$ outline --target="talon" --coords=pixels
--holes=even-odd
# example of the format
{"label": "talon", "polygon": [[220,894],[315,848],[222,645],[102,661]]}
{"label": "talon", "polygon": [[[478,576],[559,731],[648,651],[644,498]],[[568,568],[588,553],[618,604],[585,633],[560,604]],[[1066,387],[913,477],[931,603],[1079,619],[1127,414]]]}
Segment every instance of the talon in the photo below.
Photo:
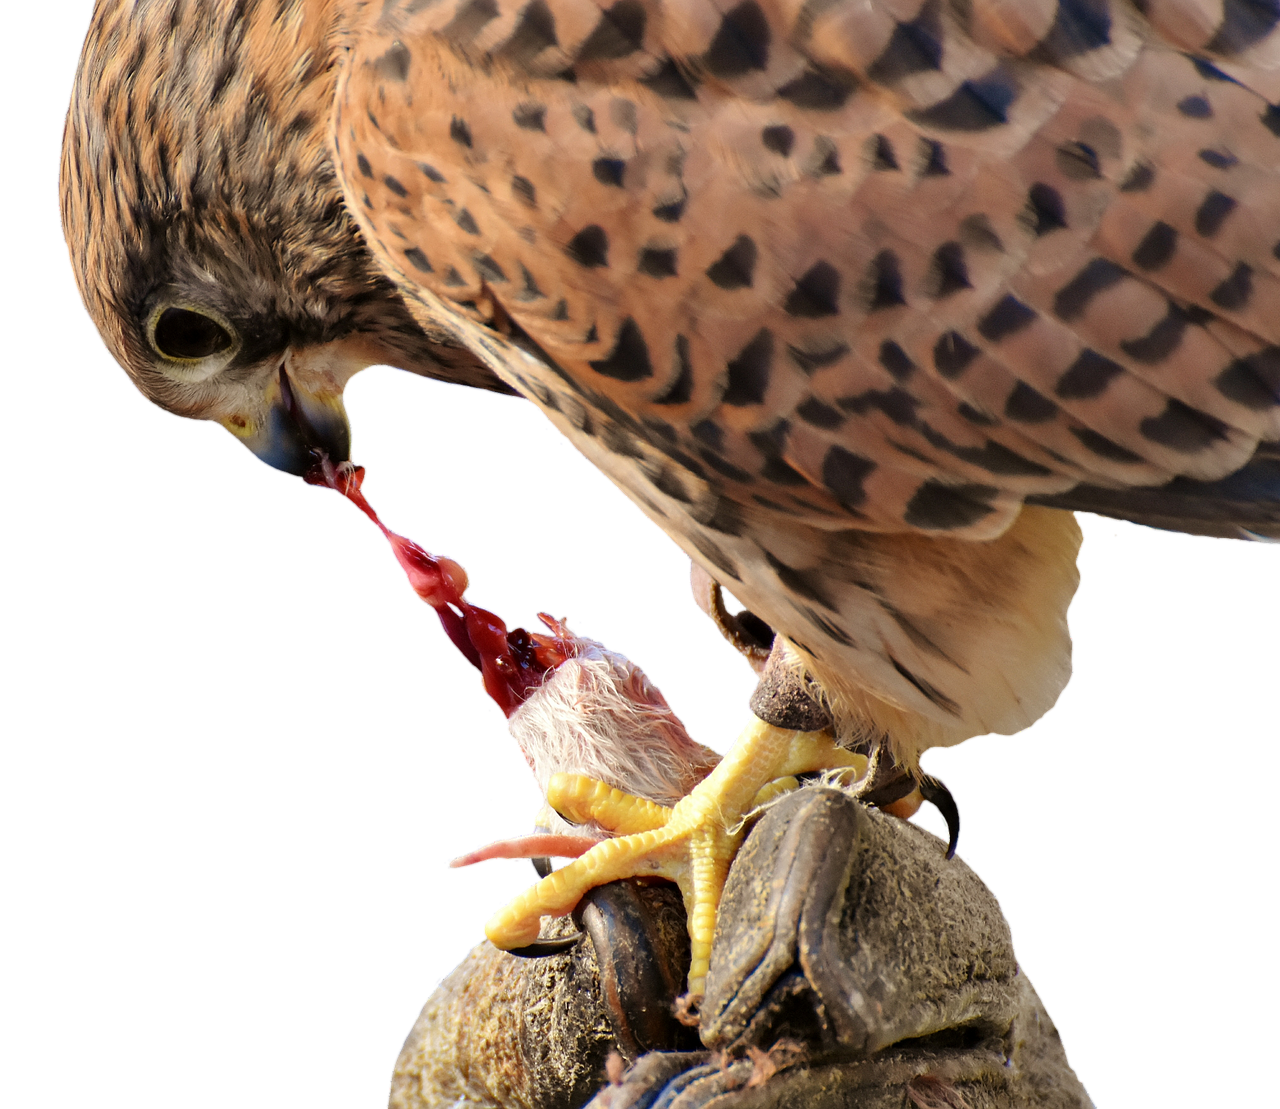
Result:
{"label": "talon", "polygon": [[955,856],[960,828],[960,815],[954,797],[944,783],[937,779],[929,776],[921,776],[919,787],[923,799],[937,808],[946,822],[949,835],[948,849],[945,857],[949,860]]}
{"label": "talon", "polygon": [[540,939],[524,946],[507,949],[506,953],[517,958],[526,959],[542,958],[562,954],[574,948],[582,939],[584,934],[579,932],[569,936],[547,939]]}
{"label": "talon", "polygon": [[594,822],[613,835],[527,891],[491,919],[485,931],[496,947],[526,947],[537,935],[542,916],[570,913],[589,889],[623,877],[662,877],[676,882],[685,901],[691,946],[688,987],[691,1006],[704,992],[721,891],[743,834],[743,821],[763,786],[779,779],[829,769],[865,769],[866,757],[837,747],[830,734],[781,729],[756,719],[708,777],[672,808],[621,792],[595,780],[572,774],[554,774],[547,786],[547,803],[577,825]]}

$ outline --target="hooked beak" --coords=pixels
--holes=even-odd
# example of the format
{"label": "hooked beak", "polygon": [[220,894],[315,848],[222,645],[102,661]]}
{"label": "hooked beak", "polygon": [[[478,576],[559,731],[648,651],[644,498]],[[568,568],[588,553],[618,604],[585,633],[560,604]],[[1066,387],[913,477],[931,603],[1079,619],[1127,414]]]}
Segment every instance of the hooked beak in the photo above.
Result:
{"label": "hooked beak", "polygon": [[223,424],[260,459],[275,468],[302,477],[322,456],[335,464],[349,461],[350,429],[340,391],[328,396],[310,392],[289,376],[283,364],[265,395],[265,410],[261,418],[251,421],[238,417],[222,420]]}

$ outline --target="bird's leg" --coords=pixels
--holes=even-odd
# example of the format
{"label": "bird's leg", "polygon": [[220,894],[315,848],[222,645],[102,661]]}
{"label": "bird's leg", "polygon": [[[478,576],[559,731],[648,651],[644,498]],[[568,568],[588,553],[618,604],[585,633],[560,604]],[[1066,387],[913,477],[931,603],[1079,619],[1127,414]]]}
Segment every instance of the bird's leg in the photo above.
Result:
{"label": "bird's leg", "polygon": [[485,931],[496,947],[522,948],[538,938],[541,916],[570,913],[588,889],[620,878],[648,876],[667,878],[678,883],[686,904],[691,944],[689,993],[696,1000],[704,991],[720,896],[729,866],[741,840],[745,818],[767,785],[788,777],[830,769],[850,769],[859,775],[866,767],[866,757],[839,748],[828,733],[784,729],[755,719],[711,774],[672,808],[627,795],[579,775],[556,774],[549,783],[548,803],[576,824],[594,821],[615,835],[532,887],[491,919]]}
{"label": "bird's leg", "polygon": [[773,629],[748,609],[732,615],[724,602],[722,587],[696,561],[691,566],[691,583],[696,603],[711,618],[722,635],[749,663],[758,674],[763,670],[770,656],[776,637]]}
{"label": "bird's leg", "polygon": [[[944,783],[901,764],[895,759],[886,735],[862,744],[859,749],[869,756],[867,771],[854,792],[856,798],[902,819],[910,819],[926,801],[934,805],[946,820],[949,836],[947,858],[954,856],[958,841],[960,822],[958,807]],[[823,692],[788,662],[786,641],[777,640],[761,672],[761,679],[751,701],[751,707],[757,716],[777,726],[813,730],[832,728],[833,724]]]}

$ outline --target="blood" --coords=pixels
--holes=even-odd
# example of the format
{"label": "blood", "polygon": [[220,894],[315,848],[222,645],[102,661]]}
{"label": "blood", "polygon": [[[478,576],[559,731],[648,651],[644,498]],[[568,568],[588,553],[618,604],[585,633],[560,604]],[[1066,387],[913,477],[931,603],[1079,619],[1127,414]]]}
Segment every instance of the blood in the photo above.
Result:
{"label": "blood", "polygon": [[365,470],[349,463],[334,464],[322,455],[305,475],[306,482],[336,490],[363,511],[384,534],[416,594],[435,610],[447,635],[462,654],[481,672],[484,688],[508,717],[567,659],[578,655],[579,643],[563,623],[542,612],[538,616],[552,634],[533,633],[521,628],[509,632],[500,617],[463,599],[469,581],[464,569],[452,559],[431,555],[417,544],[385,527],[361,490]]}

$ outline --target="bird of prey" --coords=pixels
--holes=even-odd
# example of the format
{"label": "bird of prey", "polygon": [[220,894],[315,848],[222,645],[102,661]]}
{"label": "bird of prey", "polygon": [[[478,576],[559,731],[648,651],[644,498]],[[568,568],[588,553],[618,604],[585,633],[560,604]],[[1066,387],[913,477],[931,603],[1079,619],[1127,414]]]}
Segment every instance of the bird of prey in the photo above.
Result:
{"label": "bird of prey", "polygon": [[758,722],[661,829],[636,827],[553,875],[489,929],[494,942],[516,947],[536,935],[539,913],[566,910],[592,881],[669,866],[672,852],[692,853],[696,997],[733,830],[763,783],[799,769],[840,764],[843,747],[869,745],[914,773],[923,749],[1028,726],[1053,704],[1071,669],[1065,612],[1077,582],[1075,508],[1202,535],[1280,535],[1280,4],[1267,0],[561,0],[98,0],[76,81],[63,149],[63,220],[81,292],[108,346],[144,393],[173,412],[219,421],[270,464],[301,473],[318,451],[342,461],[350,446],[340,393],[354,371],[373,362],[526,397],[703,567],[777,634],[776,656],[819,691],[832,726],[822,733]]}

